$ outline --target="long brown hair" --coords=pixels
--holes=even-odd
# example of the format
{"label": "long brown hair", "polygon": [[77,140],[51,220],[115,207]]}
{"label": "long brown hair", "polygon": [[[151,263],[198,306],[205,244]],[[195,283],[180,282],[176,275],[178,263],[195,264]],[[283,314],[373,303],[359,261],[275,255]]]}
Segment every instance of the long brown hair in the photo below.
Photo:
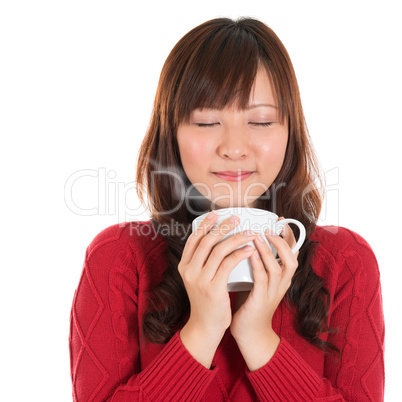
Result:
{"label": "long brown hair", "polygon": [[[161,73],[155,99],[152,118],[139,152],[136,177],[138,197],[145,206],[147,197],[152,223],[159,232],[161,227],[172,229],[164,237],[168,246],[167,251],[168,267],[161,282],[150,292],[148,309],[143,318],[143,333],[152,343],[166,343],[178,328],[184,325],[184,320],[191,310],[187,293],[177,268],[188,236],[192,220],[211,209],[211,202],[197,191],[186,176],[181,163],[176,135],[179,124],[188,121],[191,112],[197,108],[208,107],[221,109],[235,102],[240,109],[247,106],[259,65],[265,67],[271,79],[277,103],[280,122],[288,122],[289,137],[283,166],[273,184],[257,201],[256,207],[299,220],[306,227],[306,239],[298,254],[299,265],[284,299],[294,311],[296,330],[301,336],[324,352],[339,351],[336,346],[319,338],[321,334],[335,332],[327,326],[331,298],[323,280],[314,272],[310,264],[317,243],[310,241],[321,209],[322,199],[314,180],[321,180],[319,165],[310,140],[303,113],[297,81],[291,61],[285,47],[273,31],[260,21],[250,18],[241,18],[235,21],[227,18],[217,18],[199,25],[186,34],[174,47],[166,60]],[[297,239],[299,230],[295,226],[295,235]]]}

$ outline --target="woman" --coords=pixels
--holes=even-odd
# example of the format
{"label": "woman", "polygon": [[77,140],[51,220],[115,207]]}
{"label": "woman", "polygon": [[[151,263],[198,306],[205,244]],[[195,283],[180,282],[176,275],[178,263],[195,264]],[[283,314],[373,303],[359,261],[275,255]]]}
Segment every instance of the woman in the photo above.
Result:
{"label": "woman", "polygon": [[[190,400],[221,401],[228,400],[306,401],[310,400],[381,401],[384,389],[384,326],[379,269],[374,253],[366,241],[355,232],[341,227],[316,225],[321,208],[321,198],[313,179],[320,174],[305,123],[295,74],[286,49],[272,30],[258,20],[247,18],[236,20],[218,18],[204,23],[190,31],[173,48],[162,69],[150,125],[140,149],[137,170],[138,194],[142,202],[148,197],[152,221],[128,222],[107,228],[97,235],[87,249],[82,275],[73,301],[69,342],[74,401]],[[189,234],[192,220],[206,212],[235,205],[265,209],[302,222],[306,229],[306,242],[297,254],[290,252],[298,235],[287,224],[280,237],[266,233],[269,241],[277,248],[281,263],[276,261],[267,245],[254,234],[239,233],[216,245],[237,223],[229,219],[214,228],[215,214],[205,219],[194,233]],[[250,257],[253,265],[254,287],[250,292],[227,292],[226,285],[230,272],[240,260]],[[216,172],[247,173],[244,180],[234,181]],[[255,248],[239,247],[254,240]]]}

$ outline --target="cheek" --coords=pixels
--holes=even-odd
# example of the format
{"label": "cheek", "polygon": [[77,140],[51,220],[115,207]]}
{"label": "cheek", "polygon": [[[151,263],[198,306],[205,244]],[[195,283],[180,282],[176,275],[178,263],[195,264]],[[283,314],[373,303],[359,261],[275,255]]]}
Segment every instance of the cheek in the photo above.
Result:
{"label": "cheek", "polygon": [[210,143],[206,142],[199,138],[194,138],[194,136],[186,136],[178,137],[178,142],[180,155],[184,169],[198,170],[200,166],[206,166],[208,159]]}
{"label": "cheek", "polygon": [[281,135],[273,136],[268,139],[261,140],[257,147],[261,160],[263,160],[272,163],[282,163],[284,159],[285,154],[287,145],[287,136],[283,134]]}

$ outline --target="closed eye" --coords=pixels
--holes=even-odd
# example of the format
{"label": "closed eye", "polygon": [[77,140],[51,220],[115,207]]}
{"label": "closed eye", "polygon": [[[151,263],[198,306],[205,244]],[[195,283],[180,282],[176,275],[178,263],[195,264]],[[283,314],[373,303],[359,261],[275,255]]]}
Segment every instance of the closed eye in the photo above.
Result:
{"label": "closed eye", "polygon": [[196,126],[201,127],[214,127],[212,126],[217,125],[220,123],[195,123]]}
{"label": "closed eye", "polygon": [[[261,127],[268,127],[275,123],[272,122],[251,122],[248,124]],[[221,124],[219,123],[195,123],[196,126],[202,128],[211,127]]]}
{"label": "closed eye", "polygon": [[254,122],[250,122],[249,124],[262,127],[267,127],[272,125],[274,123],[272,122],[266,122],[260,123]]}

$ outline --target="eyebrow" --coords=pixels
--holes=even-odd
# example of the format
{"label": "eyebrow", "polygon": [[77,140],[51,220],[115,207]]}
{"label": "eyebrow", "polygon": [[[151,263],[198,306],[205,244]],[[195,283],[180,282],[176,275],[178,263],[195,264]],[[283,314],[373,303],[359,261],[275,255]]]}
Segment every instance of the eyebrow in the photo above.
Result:
{"label": "eyebrow", "polygon": [[268,104],[262,103],[264,104],[260,104],[250,105],[246,107],[246,110],[248,110],[260,107],[270,107],[278,109],[277,106],[269,104]]}
{"label": "eyebrow", "polygon": [[[278,109],[278,107],[274,105],[265,103],[259,103],[261,104],[256,104],[247,106],[245,109],[245,110],[249,110],[254,109],[260,107],[271,107],[277,109]],[[218,110],[220,109],[205,107],[207,108],[201,108],[203,109],[198,108],[194,109],[193,112],[197,110],[199,111],[206,110]]]}

